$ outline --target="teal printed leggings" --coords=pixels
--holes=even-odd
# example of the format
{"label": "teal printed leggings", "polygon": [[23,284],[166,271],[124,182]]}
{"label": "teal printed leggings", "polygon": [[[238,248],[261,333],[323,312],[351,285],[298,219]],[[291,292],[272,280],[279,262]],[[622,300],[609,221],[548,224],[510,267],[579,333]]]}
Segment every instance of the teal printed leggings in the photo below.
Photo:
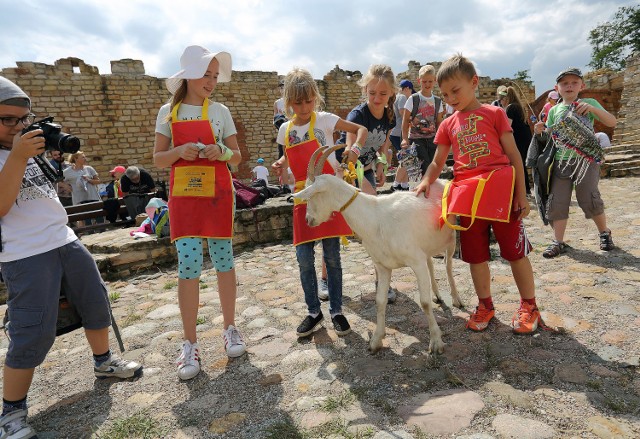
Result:
{"label": "teal printed leggings", "polygon": [[[202,238],[189,238],[176,239],[175,243],[178,254],[178,279],[190,279],[199,278],[201,273],[203,261]],[[210,256],[215,268],[219,272],[227,272],[232,270],[234,267],[232,244],[232,239],[221,239],[207,238],[208,247]]]}

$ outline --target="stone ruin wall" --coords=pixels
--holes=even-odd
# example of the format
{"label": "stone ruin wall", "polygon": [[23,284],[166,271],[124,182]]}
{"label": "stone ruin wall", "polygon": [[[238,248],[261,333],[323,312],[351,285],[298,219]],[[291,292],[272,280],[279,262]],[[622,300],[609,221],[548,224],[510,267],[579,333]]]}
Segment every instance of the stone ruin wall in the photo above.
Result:
{"label": "stone ruin wall", "polygon": [[[63,130],[79,137],[90,164],[98,171],[103,181],[109,181],[108,171],[115,165],[136,165],[146,168],[155,178],[168,180],[168,170],[156,169],[152,162],[155,121],[158,109],[168,100],[169,94],[164,85],[164,79],[146,75],[142,61],[127,59],[111,61],[111,74],[100,74],[96,68],[77,58],[64,58],[52,65],[30,62],[17,62],[17,67],[0,69],[0,74],[16,82],[33,98],[34,112],[40,117],[50,115],[63,125]],[[277,158],[276,133],[272,125],[273,103],[279,96],[278,82],[281,77],[276,72],[234,71],[231,83],[218,84],[212,98],[229,107],[238,131],[238,140],[243,158],[235,174],[240,178],[249,178],[257,158],[263,157],[268,164]],[[637,91],[640,87],[637,56],[630,64],[624,76],[624,93],[621,88],[621,75],[601,75],[593,78],[589,84],[608,110],[616,114],[624,102],[630,108],[621,110],[621,117],[628,116],[620,125],[618,139],[631,132],[637,133],[640,119],[636,116],[640,107]],[[344,117],[352,108],[363,100],[362,92],[357,83],[363,73],[342,70],[337,66],[317,82],[325,98],[326,110]],[[478,96],[481,102],[489,103],[495,99],[495,90],[501,84],[509,85],[511,79],[493,79],[481,76]],[[418,90],[417,74],[422,64],[410,60],[407,71],[397,73],[397,80],[410,79]],[[544,100],[543,95],[535,100],[535,88],[519,83],[532,106]],[[431,62],[437,69],[441,63]]]}
{"label": "stone ruin wall", "polygon": [[637,53],[626,60],[626,68],[623,74],[623,88],[621,94],[619,106],[618,121],[615,131],[614,140],[617,143],[622,143],[632,145],[640,145],[640,53]]}

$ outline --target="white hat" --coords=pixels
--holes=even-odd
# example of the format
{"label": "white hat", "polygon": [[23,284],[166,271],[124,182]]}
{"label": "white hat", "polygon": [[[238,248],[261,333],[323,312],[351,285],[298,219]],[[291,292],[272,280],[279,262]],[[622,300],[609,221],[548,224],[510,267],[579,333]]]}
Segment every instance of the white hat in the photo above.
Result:
{"label": "white hat", "polygon": [[196,45],[192,45],[185,49],[180,59],[180,63],[182,68],[179,72],[166,79],[166,86],[170,93],[174,94],[180,86],[183,79],[199,79],[203,77],[212,59],[215,58],[219,61],[219,71],[218,82],[229,82],[231,79],[232,66],[231,55],[227,52],[222,52],[213,53],[204,47]]}

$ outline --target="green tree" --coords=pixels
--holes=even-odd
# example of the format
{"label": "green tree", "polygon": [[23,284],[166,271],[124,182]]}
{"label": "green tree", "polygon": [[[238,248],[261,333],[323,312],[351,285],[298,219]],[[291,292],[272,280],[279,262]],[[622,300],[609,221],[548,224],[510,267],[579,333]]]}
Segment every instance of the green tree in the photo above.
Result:
{"label": "green tree", "polygon": [[523,70],[517,71],[514,75],[514,80],[519,81],[528,85],[532,85],[532,80],[529,74],[529,70],[527,69],[528,70]]}
{"label": "green tree", "polygon": [[608,68],[615,70],[620,70],[624,68],[626,58],[633,52],[640,52],[640,6],[632,7],[620,7],[611,21],[604,22],[591,30],[588,39],[592,49],[592,58],[589,66],[595,69]]}

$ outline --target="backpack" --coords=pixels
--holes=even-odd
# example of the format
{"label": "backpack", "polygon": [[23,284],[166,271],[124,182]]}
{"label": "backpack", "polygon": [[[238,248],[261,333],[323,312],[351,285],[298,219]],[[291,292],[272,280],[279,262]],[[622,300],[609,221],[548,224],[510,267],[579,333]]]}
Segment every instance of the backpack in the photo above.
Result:
{"label": "backpack", "polygon": [[[415,93],[411,96],[412,100],[411,120],[416,116],[419,108],[420,96],[420,92]],[[434,98],[434,102],[435,116],[434,116],[436,128],[437,130],[438,124],[437,117],[438,113],[438,109],[441,105],[441,99],[433,94]]]}
{"label": "backpack", "polygon": [[246,185],[238,180],[234,178],[233,180],[233,184],[235,191],[236,208],[240,209],[253,207],[262,203],[266,200],[265,199],[259,190],[255,188]]}
{"label": "backpack", "polygon": [[156,209],[153,218],[151,218],[151,229],[154,234],[159,238],[170,236],[170,232],[169,213],[167,206],[162,206]]}

